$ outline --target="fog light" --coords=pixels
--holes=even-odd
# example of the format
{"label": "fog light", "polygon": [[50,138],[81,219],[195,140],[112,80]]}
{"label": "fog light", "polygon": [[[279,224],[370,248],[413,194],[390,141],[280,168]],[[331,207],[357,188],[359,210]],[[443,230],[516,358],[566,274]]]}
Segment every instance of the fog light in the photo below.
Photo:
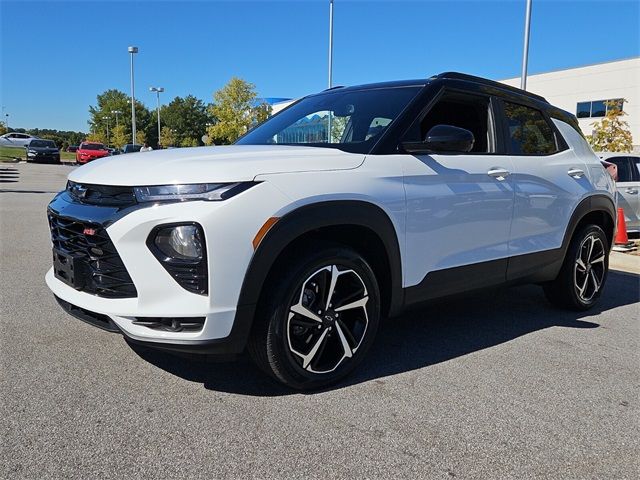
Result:
{"label": "fog light", "polygon": [[202,295],[208,295],[208,269],[206,241],[202,227],[196,223],[184,223],[182,224],[168,224],[156,226],[149,234],[146,242],[148,247],[165,269],[179,285],[190,292]]}
{"label": "fog light", "polygon": [[203,257],[203,244],[200,232],[197,226],[193,225],[180,225],[161,229],[157,233],[154,242],[159,250],[170,259],[174,259],[192,261],[200,261]]}

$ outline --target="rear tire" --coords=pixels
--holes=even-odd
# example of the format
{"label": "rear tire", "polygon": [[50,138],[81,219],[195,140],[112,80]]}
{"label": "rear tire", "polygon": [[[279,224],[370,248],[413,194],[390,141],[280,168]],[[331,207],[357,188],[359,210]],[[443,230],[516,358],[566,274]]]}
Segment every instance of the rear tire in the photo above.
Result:
{"label": "rear tire", "polygon": [[584,311],[593,307],[599,300],[607,278],[609,262],[609,245],[604,231],[598,225],[587,225],[577,232],[572,239],[566,254],[564,262],[556,279],[543,286],[546,297],[553,305],[573,310]]}
{"label": "rear tire", "polygon": [[378,327],[380,314],[380,294],[374,273],[364,258],[351,248],[326,244],[316,244],[287,258],[269,277],[261,299],[248,347],[250,355],[259,367],[282,383],[294,389],[309,390],[322,388],[338,382],[354,370],[362,360],[373,342]]}

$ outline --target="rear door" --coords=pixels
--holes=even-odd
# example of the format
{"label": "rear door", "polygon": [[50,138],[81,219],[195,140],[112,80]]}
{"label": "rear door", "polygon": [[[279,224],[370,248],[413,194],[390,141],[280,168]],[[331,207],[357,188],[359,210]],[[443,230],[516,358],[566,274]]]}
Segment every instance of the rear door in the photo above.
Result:
{"label": "rear door", "polygon": [[617,156],[615,157],[607,158],[606,161],[617,165],[618,179],[616,183],[618,208],[623,208],[625,216],[627,230],[640,231],[640,162],[640,157]]}
{"label": "rear door", "polygon": [[[503,113],[506,148],[513,160],[514,168],[511,178],[515,189],[514,215],[509,244],[510,256],[517,257],[510,261],[508,277],[513,278],[534,273],[522,270],[529,268],[534,269],[544,266],[538,259],[530,263],[523,255],[548,252],[561,247],[569,219],[579,203],[591,189],[587,166],[566,144],[547,114],[531,105],[521,104],[505,100],[501,102]],[[550,255],[545,255],[551,262]]]}

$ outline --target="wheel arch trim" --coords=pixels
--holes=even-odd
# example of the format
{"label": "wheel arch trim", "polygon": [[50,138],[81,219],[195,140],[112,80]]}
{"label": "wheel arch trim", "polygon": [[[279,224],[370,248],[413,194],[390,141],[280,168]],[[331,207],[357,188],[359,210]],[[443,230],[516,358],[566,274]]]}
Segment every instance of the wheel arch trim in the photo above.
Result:
{"label": "wheel arch trim", "polygon": [[385,249],[391,276],[390,280],[392,287],[390,309],[392,313],[402,307],[402,276],[401,257],[397,231],[389,215],[380,207],[372,203],[360,200],[329,200],[299,207],[283,215],[265,234],[255,252],[246,271],[238,302],[239,306],[257,304],[264,281],[279,255],[296,239],[307,233],[327,227],[354,226],[367,228],[379,238]]}

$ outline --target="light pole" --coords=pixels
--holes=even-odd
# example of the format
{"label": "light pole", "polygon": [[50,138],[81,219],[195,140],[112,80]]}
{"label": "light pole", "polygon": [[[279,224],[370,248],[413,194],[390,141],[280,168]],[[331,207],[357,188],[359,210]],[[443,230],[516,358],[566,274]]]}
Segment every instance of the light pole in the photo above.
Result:
{"label": "light pole", "polygon": [[163,87],[150,87],[150,91],[156,93],[157,99],[157,117],[158,139],[158,144],[160,144],[161,129],[160,116],[160,107],[159,94],[165,91]]}
{"label": "light pole", "polygon": [[102,118],[107,121],[107,146],[109,146],[110,142],[109,127],[109,123],[110,117],[108,116],[106,116]]}
{"label": "light pole", "polygon": [[529,46],[530,28],[531,14],[532,4],[532,0],[526,0],[526,8],[525,21],[524,36],[523,57],[522,62],[521,85],[520,89],[526,90],[527,77],[528,55]]}
{"label": "light pole", "polygon": [[6,118],[5,125],[8,132],[9,130],[9,114],[7,113],[6,112],[5,117]]}
{"label": "light pole", "polygon": [[123,111],[115,110],[110,112],[112,113],[110,114],[114,114],[116,119],[116,127],[118,127],[118,115],[123,113],[121,112]]}
{"label": "light pole", "polygon": [[[328,88],[332,88],[332,71],[333,49],[333,0],[329,0],[329,47],[328,70]],[[328,113],[328,138],[327,142],[331,144],[331,133],[332,127],[331,110]]]}
{"label": "light pole", "polygon": [[131,97],[132,119],[132,142],[135,146],[136,142],[136,128],[135,105],[134,78],[134,54],[138,54],[138,47],[133,46],[129,46],[128,51],[130,54],[130,69],[131,91]]}
{"label": "light pole", "polygon": [[332,70],[333,48],[333,0],[330,0],[329,5],[329,48],[328,71],[328,88],[332,88]]}

